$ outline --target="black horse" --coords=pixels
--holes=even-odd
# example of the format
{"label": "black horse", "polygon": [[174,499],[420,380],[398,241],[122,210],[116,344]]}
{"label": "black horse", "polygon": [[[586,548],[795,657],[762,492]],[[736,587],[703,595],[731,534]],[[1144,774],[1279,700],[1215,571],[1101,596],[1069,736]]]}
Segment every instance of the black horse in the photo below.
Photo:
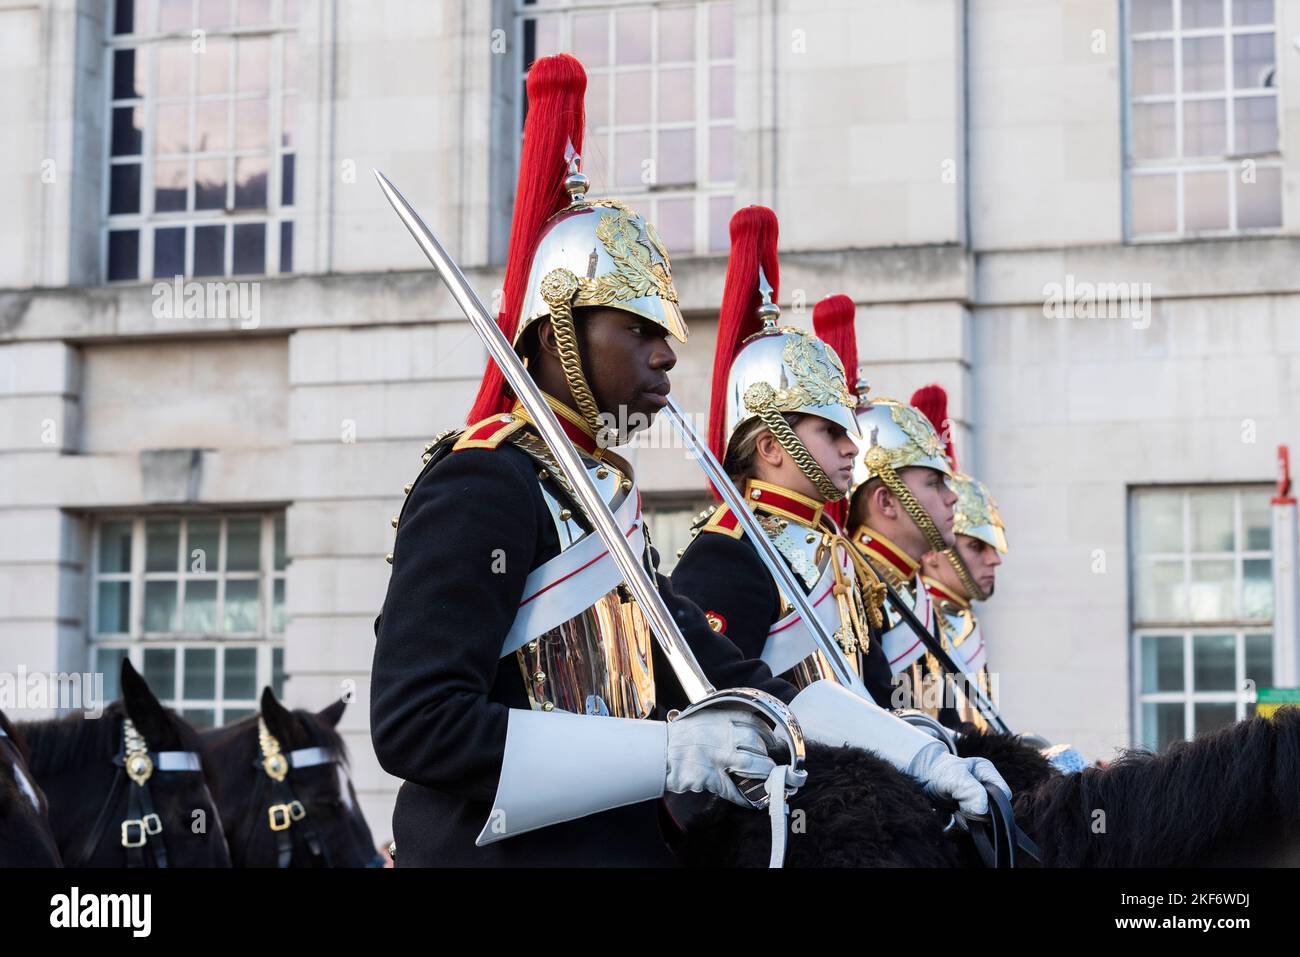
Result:
{"label": "black horse", "polygon": [[[1300,863],[1300,709],[1282,709],[1271,719],[1253,718],[1174,746],[1160,754],[1132,750],[1105,768],[1091,767],[1078,774],[1060,774],[1032,749],[1007,735],[967,735],[958,742],[961,755],[990,758],[1013,789],[1016,823],[1038,846],[1044,867],[1088,867],[1293,866]],[[916,782],[867,751],[813,745],[807,755],[808,782],[791,801],[791,832],[788,843],[787,867],[890,866],[959,867],[979,864],[968,840],[946,827],[950,817],[933,806]],[[715,802],[689,834],[687,857],[696,866],[765,866],[769,838],[767,817],[723,802]]]}
{"label": "black horse", "polygon": [[236,867],[368,867],[382,864],[347,772],[347,753],[336,728],[347,704],[341,699],[318,713],[284,708],[268,686],[261,697],[261,713],[202,734],[204,750],[215,771],[214,793],[228,832],[232,858]]}
{"label": "black horse", "polygon": [[120,676],[122,699],[107,706],[99,719],[79,714],[21,725],[31,753],[30,770],[48,797],[53,834],[65,865],[72,867],[230,867],[230,857],[215,803],[209,791],[197,733],[173,711],[162,706],[128,660],[123,660]]}
{"label": "black horse", "polygon": [[62,863],[49,823],[47,799],[29,769],[29,752],[23,736],[4,714],[0,711],[0,867],[59,867]]}

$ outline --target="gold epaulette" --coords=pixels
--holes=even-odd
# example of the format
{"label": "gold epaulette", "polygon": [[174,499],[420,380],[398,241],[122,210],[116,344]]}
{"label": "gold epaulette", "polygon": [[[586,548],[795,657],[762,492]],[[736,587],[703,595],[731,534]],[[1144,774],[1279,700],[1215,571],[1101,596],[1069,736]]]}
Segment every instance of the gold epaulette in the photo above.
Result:
{"label": "gold epaulette", "polygon": [[496,449],[509,437],[527,424],[527,419],[506,412],[488,417],[465,429],[453,447],[452,452],[473,448]]}

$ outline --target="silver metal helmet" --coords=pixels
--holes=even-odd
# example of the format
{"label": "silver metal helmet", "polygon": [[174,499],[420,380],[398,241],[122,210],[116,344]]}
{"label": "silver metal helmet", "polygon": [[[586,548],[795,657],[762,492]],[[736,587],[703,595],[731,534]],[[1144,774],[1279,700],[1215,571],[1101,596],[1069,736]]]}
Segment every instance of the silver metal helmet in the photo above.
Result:
{"label": "silver metal helmet", "polygon": [[557,306],[572,309],[587,306],[607,306],[622,309],[654,322],[684,343],[689,335],[672,281],[670,258],[654,226],[628,206],[614,199],[586,201],[587,178],[579,170],[580,157],[570,154],[570,173],[564,184],[573,201],[546,223],[533,256],[515,339],[516,346],[527,329],[538,320],[551,315]]}
{"label": "silver metal helmet", "polygon": [[954,472],[946,482],[958,498],[954,510],[953,532],[978,539],[1005,554],[1008,550],[1005,527],[995,501],[984,483],[965,473]]}
{"label": "silver metal helmet", "polygon": [[871,479],[912,466],[928,467],[951,477],[952,470],[939,437],[926,417],[912,406],[893,398],[863,399],[857,411],[858,427],[862,438],[859,455],[855,462],[853,484],[855,490]]}

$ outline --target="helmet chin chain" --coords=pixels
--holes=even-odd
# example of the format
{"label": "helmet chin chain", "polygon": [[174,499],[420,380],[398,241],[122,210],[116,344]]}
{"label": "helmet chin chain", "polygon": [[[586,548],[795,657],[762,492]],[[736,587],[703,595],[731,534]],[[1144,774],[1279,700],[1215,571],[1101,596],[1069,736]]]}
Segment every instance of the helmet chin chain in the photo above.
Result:
{"label": "helmet chin chain", "polygon": [[954,546],[943,549],[943,554],[947,559],[971,599],[975,601],[985,601],[989,596],[978,586],[963,559]]}
{"label": "helmet chin chain", "polygon": [[776,405],[776,392],[770,384],[765,382],[756,382],[747,389],[743,398],[746,409],[756,415],[771,432],[799,469],[813,484],[826,502],[837,502],[845,495],[832,481],[812,455]]}
{"label": "helmet chin chain", "polygon": [[541,292],[550,309],[550,317],[555,336],[557,353],[566,382],[579,412],[591,430],[599,445],[606,447],[620,444],[620,437],[616,428],[608,428],[602,419],[598,406],[583,372],[571,304],[573,297],[578,292],[578,280],[569,270],[557,269],[547,274],[542,283]]}

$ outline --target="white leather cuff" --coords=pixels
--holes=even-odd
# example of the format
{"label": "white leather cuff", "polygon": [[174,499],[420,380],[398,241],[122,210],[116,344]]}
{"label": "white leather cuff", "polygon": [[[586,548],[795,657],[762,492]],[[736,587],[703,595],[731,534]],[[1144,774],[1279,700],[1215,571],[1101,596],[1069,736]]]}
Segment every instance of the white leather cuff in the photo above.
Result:
{"label": "white leather cuff", "polygon": [[579,715],[561,711],[545,712],[510,709],[506,745],[493,809],[475,844],[481,846],[540,828],[663,796],[667,763],[667,730],[665,722]]}
{"label": "white leather cuff", "polygon": [[916,754],[936,739],[873,703],[854,694],[835,682],[828,680],[819,680],[803,689],[790,704],[790,709],[795,715],[807,739],[834,747],[846,745],[873,751],[899,769],[906,771]]}

